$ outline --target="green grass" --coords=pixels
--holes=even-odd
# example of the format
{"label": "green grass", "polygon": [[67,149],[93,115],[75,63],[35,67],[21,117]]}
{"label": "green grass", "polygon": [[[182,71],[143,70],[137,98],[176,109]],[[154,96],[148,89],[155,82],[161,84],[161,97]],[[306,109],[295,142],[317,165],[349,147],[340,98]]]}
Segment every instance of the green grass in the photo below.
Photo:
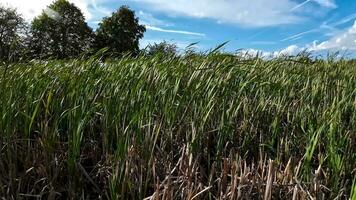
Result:
{"label": "green grass", "polygon": [[0,195],[7,199],[47,198],[98,199],[141,199],[148,197],[155,199],[207,199],[244,197],[262,198],[268,194],[268,178],[272,178],[273,185],[271,191],[272,198],[293,198],[291,196],[346,199],[355,196],[356,130],[356,61],[308,60],[300,58],[281,58],[266,61],[258,58],[249,59],[213,53],[205,56],[128,58],[101,63],[95,59],[63,61],[35,61],[0,67]]}

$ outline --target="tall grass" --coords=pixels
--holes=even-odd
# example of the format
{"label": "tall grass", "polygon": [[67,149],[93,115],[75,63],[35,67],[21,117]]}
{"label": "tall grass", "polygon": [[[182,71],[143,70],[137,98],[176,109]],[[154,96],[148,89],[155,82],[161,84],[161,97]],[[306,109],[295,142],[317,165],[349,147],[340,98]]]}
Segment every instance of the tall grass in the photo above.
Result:
{"label": "tall grass", "polygon": [[355,196],[356,130],[356,65],[355,61],[307,60],[296,58],[281,58],[266,61],[258,58],[249,59],[213,53],[205,56],[166,57],[158,56],[121,59],[103,63],[95,59],[63,61],[32,61],[28,63],[0,67],[0,146],[0,195],[7,199],[47,198],[98,199],[215,199],[220,198],[233,199],[246,197],[257,198],[307,198],[312,197],[320,199],[338,198],[345,199]]}

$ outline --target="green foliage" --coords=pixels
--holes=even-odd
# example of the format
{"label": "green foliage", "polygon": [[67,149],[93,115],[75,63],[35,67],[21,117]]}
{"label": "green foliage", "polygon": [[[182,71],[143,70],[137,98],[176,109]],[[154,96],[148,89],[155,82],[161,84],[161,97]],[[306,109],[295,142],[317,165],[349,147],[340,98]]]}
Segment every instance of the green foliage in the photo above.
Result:
{"label": "green foliage", "polygon": [[352,184],[350,198],[352,200],[356,199],[356,176],[355,176]]}
{"label": "green foliage", "polygon": [[7,61],[16,60],[23,53],[25,44],[25,39],[24,34],[26,29],[24,20],[14,9],[3,7],[0,3],[0,61]]}
{"label": "green foliage", "polygon": [[99,49],[107,47],[112,54],[117,55],[121,55],[128,52],[136,55],[139,51],[139,41],[143,36],[143,34],[146,30],[144,26],[139,24],[139,21],[137,17],[135,17],[135,13],[126,6],[123,6],[115,12],[109,17],[105,17],[100,24],[96,32],[96,38],[95,45],[97,49]]}
{"label": "green foliage", "polygon": [[69,58],[78,56],[89,49],[92,43],[93,35],[91,28],[88,26],[82,13],[74,4],[70,3],[66,0],[56,0],[44,10],[42,14],[34,19],[32,23],[32,35],[31,48],[33,56],[42,58],[46,58],[50,57],[55,58]]}
{"label": "green foliage", "polygon": [[152,56],[157,54],[161,54],[163,56],[176,56],[178,52],[178,48],[177,45],[168,43],[167,41],[164,41],[160,43],[154,43],[153,45],[151,44],[146,47],[145,52],[146,50],[146,55]]}
{"label": "green foliage", "polygon": [[[186,199],[184,195],[190,191],[195,194],[209,187],[200,197],[204,199],[219,197],[222,186],[228,184],[233,173],[227,173],[223,162],[238,161],[239,156],[251,163],[248,168],[241,166],[234,173],[241,171],[240,188],[229,184],[229,188],[241,189],[241,194],[257,194],[265,189],[266,174],[256,176],[252,174],[269,171],[263,163],[268,158],[275,159],[278,164],[276,178],[290,169],[292,178],[284,183],[275,178],[273,188],[280,192],[279,198],[292,199],[293,189],[298,188],[298,193],[306,191],[313,196],[323,194],[326,199],[355,197],[354,167],[356,162],[355,145],[356,121],[356,69],[353,61],[333,61],[315,60],[311,62],[301,62],[300,58],[276,59],[265,61],[257,58],[249,59],[221,55],[216,52],[208,56],[170,57],[155,56],[134,58],[127,57],[113,62],[101,63],[96,59],[46,62],[38,61],[10,66],[6,76],[0,76],[0,150],[0,196],[10,199],[21,198],[21,194],[36,195],[40,198],[51,197],[81,199],[142,199],[151,195],[156,191],[174,191],[175,199]],[[225,183],[221,182],[224,176],[228,177]],[[0,67],[0,74],[4,74],[4,69]],[[253,186],[253,181],[261,187]]]}
{"label": "green foliage", "polygon": [[139,51],[139,39],[141,39],[145,30],[144,26],[138,24],[138,18],[135,17],[135,13],[127,7],[123,6],[110,16],[103,19],[99,26],[95,35],[92,30],[87,24],[83,15],[79,8],[65,0],[56,0],[43,11],[43,13],[32,21],[29,34],[24,20],[13,9],[0,7],[0,60],[12,60],[28,56],[32,58],[39,58],[43,59],[52,58],[60,59],[67,58],[75,58],[84,53],[91,54],[93,50],[97,51],[101,49],[107,48],[106,54],[113,56],[122,55],[126,53],[137,55]]}

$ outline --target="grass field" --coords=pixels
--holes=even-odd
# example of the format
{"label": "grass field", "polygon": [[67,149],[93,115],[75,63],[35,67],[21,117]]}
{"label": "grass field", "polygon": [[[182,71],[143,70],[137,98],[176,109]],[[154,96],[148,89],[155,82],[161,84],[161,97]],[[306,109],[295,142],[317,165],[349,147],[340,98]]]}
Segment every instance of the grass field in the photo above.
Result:
{"label": "grass field", "polygon": [[279,58],[268,60],[231,56],[215,53],[202,56],[166,57],[159,55],[152,57],[126,58],[101,63],[94,57],[89,59],[64,61],[40,61],[0,66],[0,196],[4,199],[178,199],[233,199],[249,197],[253,199],[308,199],[312,197],[318,199],[356,199],[356,62],[344,60],[312,60],[301,57]]}

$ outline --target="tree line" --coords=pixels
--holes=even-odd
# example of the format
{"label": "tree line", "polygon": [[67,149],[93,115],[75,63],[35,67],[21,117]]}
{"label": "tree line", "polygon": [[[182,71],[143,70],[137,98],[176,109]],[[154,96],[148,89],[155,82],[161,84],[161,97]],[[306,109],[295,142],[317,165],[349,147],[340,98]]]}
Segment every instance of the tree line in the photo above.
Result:
{"label": "tree line", "polygon": [[31,23],[27,23],[15,9],[0,5],[0,61],[15,61],[23,59],[49,59],[47,58],[59,59],[74,58],[80,55],[89,55],[94,53],[101,49],[105,48],[110,55],[117,56],[128,53],[134,55],[139,54],[139,40],[143,37],[146,30],[145,26],[139,24],[139,19],[135,16],[135,12],[131,10],[127,6],[123,6],[113,12],[111,16],[103,18],[95,31],[86,23],[84,15],[78,7],[66,0],[56,0],[51,4],[38,16],[33,19]]}

